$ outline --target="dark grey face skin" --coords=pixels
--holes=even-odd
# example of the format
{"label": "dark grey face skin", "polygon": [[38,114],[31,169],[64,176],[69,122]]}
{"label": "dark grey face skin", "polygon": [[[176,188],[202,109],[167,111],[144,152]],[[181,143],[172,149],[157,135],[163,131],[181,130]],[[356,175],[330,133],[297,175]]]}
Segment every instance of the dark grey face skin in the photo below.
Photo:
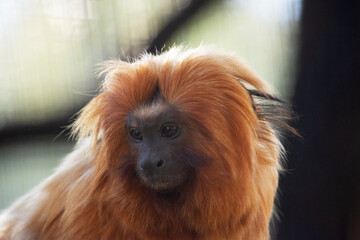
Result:
{"label": "dark grey face skin", "polygon": [[136,151],[137,159],[137,169],[138,174],[145,185],[157,191],[170,191],[175,189],[182,185],[190,176],[192,168],[186,161],[184,152],[186,147],[186,138],[187,130],[182,122],[180,114],[175,107],[162,101],[158,101],[149,105],[140,107],[128,115],[127,128],[130,143]]}

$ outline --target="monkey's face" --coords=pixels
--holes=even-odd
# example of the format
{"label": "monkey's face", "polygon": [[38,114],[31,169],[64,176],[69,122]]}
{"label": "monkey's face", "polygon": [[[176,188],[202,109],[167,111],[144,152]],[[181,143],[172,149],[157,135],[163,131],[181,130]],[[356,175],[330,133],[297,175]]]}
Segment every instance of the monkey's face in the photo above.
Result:
{"label": "monkey's face", "polygon": [[136,170],[143,183],[147,186],[157,191],[170,191],[175,189],[183,184],[189,178],[193,168],[187,163],[186,158],[186,137],[188,130],[182,121],[181,116],[176,107],[161,100],[159,100],[147,105],[139,107],[128,115],[127,124],[127,130],[129,141],[135,153],[137,163]]}

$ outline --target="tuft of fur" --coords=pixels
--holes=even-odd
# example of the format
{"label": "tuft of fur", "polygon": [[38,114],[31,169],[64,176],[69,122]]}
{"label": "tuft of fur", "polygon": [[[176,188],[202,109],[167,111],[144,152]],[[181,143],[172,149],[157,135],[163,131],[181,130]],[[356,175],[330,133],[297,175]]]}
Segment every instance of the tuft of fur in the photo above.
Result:
{"label": "tuft of fur", "polygon": [[[278,183],[278,172],[281,168],[280,160],[283,150],[278,137],[277,127],[284,127],[292,130],[284,121],[288,116],[272,95],[270,88],[236,56],[208,47],[201,46],[193,49],[174,47],[158,55],[145,54],[133,62],[112,61],[105,64],[102,73],[106,75],[101,92],[81,112],[73,127],[73,134],[79,137],[78,146],[63,162],[53,175],[2,213],[0,217],[0,239],[127,239],[131,240],[192,239],[218,239],[256,240],[269,238],[268,226],[273,210],[274,199]],[[186,120],[186,124],[192,130],[191,149],[187,150],[200,158],[202,162],[192,163],[195,168],[195,178],[179,191],[169,196],[155,192],[142,184],[135,171],[136,160],[129,153],[130,148],[125,127],[128,113],[152,99],[155,93],[160,94],[163,99],[177,107]]]}

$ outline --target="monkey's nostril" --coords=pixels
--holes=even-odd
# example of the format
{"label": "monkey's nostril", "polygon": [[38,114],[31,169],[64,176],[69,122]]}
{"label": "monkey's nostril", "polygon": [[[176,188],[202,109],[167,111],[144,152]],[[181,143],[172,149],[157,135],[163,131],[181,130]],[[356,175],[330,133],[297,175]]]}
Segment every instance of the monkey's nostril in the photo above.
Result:
{"label": "monkey's nostril", "polygon": [[157,163],[157,167],[160,167],[164,165],[164,161],[162,160],[161,160]]}

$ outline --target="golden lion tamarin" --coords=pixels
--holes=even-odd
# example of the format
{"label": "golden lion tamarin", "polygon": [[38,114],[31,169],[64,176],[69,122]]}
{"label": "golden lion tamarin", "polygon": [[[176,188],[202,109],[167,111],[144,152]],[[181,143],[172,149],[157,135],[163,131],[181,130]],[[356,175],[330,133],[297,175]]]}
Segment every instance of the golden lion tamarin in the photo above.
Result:
{"label": "golden lion tamarin", "polygon": [[0,216],[0,239],[108,239],[149,240],[188,239],[217,240],[221,239],[256,240],[269,238],[268,226],[273,210],[274,198],[278,183],[279,159],[282,152],[282,147],[277,136],[276,125],[283,125],[283,113],[275,98],[270,95],[268,86],[235,56],[204,46],[193,49],[174,47],[159,55],[145,54],[134,62],[110,61],[102,71],[106,74],[101,93],[84,108],[73,125],[73,133],[79,137],[77,148],[63,162],[53,175],[15,203]]}

